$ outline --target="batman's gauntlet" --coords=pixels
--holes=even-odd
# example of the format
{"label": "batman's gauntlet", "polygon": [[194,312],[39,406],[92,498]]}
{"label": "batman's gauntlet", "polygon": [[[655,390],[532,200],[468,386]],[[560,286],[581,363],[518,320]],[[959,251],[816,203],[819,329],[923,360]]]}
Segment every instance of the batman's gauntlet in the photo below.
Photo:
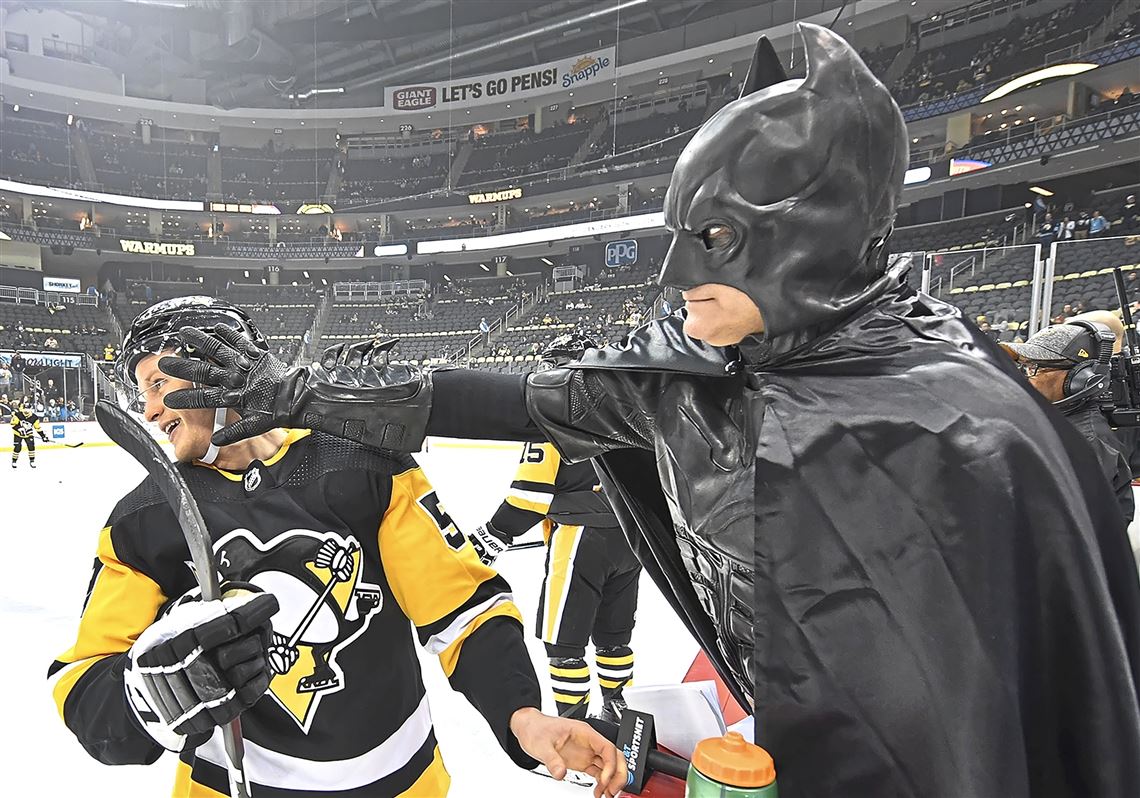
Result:
{"label": "batman's gauntlet", "polygon": [[432,390],[431,372],[413,366],[387,363],[385,358],[372,359],[361,344],[332,347],[325,351],[320,362],[291,373],[288,388],[277,395],[289,406],[284,409],[292,426],[320,430],[343,438],[394,451],[419,452],[425,438],[431,406]]}

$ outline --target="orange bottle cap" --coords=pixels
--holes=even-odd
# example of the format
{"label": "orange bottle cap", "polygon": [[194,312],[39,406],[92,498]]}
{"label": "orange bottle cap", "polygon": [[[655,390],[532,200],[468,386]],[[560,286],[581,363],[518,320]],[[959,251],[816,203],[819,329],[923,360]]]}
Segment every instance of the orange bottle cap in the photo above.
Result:
{"label": "orange bottle cap", "polygon": [[746,741],[739,732],[729,732],[722,737],[704,739],[697,744],[691,761],[693,766],[702,774],[712,780],[729,786],[740,787],[764,787],[775,781],[776,775],[773,759],[766,750]]}

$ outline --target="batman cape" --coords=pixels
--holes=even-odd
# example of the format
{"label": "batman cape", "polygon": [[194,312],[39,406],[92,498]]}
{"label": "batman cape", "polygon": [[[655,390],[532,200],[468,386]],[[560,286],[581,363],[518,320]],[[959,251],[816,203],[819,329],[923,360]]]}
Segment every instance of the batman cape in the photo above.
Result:
{"label": "batman cape", "polygon": [[570,460],[596,457],[619,515],[648,568],[729,683],[755,707],[756,740],[773,754],[784,797],[1140,796],[1140,589],[1119,511],[1086,441],[1021,379],[1003,354],[947,304],[912,292],[886,264],[886,246],[907,165],[907,132],[896,103],[842,39],[826,29],[802,24],[807,77],[787,81],[770,47],[759,46],[741,97],[707,120],[677,160],[665,202],[665,219],[674,236],[658,281],[684,291],[716,283],[745,294],[759,309],[764,328],[727,352],[692,341],[680,316],[649,325],[621,345],[591,352],[574,367],[531,375],[524,390],[529,416]]}

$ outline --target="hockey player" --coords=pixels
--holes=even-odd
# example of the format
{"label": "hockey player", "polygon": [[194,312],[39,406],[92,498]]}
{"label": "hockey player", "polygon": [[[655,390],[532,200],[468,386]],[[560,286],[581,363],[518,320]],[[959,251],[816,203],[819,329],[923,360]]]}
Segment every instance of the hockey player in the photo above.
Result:
{"label": "hockey player", "polygon": [[648,323],[620,344],[589,352],[573,365],[523,377],[452,370],[423,375],[373,362],[364,347],[332,351],[321,369],[288,369],[251,353],[212,387],[167,397],[170,405],[241,407],[244,428],[219,431],[219,442],[308,415],[338,435],[413,448],[424,434],[551,442],[571,462],[593,458],[608,497],[645,566],[740,701],[754,705],[757,741],[772,753],[785,797],[1140,796],[1140,590],[1116,504],[1085,441],[1018,374],[1009,359],[952,307],[909,289],[897,269],[887,269],[886,248],[908,162],[906,129],[897,105],[844,40],[826,29],[802,23],[808,76],[787,81],[772,47],[759,47],[740,97],[710,117],[679,156],[665,200],[665,219],[674,236],[658,282],[682,290],[685,313]]}
{"label": "hockey player", "polygon": [[27,445],[29,465],[32,469],[36,468],[35,436],[38,435],[43,442],[49,442],[49,437],[40,427],[41,418],[27,400],[14,403],[11,419],[13,435],[13,447],[11,461],[11,467],[16,470],[20,453],[23,446]]}
{"label": "hockey player", "polygon": [[174,796],[225,796],[227,783],[219,726],[241,714],[247,779],[258,798],[443,796],[450,782],[437,746],[408,621],[426,649],[437,656],[452,685],[478,709],[512,761],[528,769],[542,762],[557,779],[570,767],[598,778],[595,795],[613,795],[625,782],[624,763],[611,745],[581,722],[541,715],[539,686],[523,640],[521,620],[505,580],[481,563],[413,459],[301,429],[274,429],[232,446],[212,447],[210,437],[220,419],[210,410],[177,411],[164,407],[163,396],[190,383],[167,378],[158,369],[159,353],[174,353],[174,335],[182,326],[225,324],[265,352],[266,341],[244,312],[219,300],[195,296],[162,302],[143,312],[130,327],[118,365],[119,378],[137,386],[144,417],[164,432],[210,530],[225,597],[221,602],[201,602],[178,521],[149,477],[119,502],[99,537],[97,560],[75,643],[52,664],[49,674],[60,715],[92,757],[109,764],[153,763],[165,749],[180,753]]}
{"label": "hockey player", "polygon": [[623,708],[622,689],[632,684],[634,654],[629,645],[633,629],[641,569],[597,483],[597,476],[590,463],[567,464],[550,443],[527,443],[509,493],[490,521],[471,534],[484,562],[488,565],[516,538],[541,522],[547,547],[545,574],[536,623],[536,635],[545,643],[556,705],[560,716],[586,718],[589,708],[590,670],[585,657],[586,644],[594,641],[595,661],[603,702],[603,717],[616,722]]}

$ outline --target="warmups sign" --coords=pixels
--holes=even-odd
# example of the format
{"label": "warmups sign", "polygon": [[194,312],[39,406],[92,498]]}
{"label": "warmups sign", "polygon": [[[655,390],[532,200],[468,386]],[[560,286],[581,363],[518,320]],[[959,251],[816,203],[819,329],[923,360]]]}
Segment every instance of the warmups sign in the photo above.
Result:
{"label": "warmups sign", "polygon": [[123,252],[137,254],[167,256],[195,256],[195,245],[191,243],[178,243],[158,242],[120,239],[119,243]]}
{"label": "warmups sign", "polygon": [[522,198],[523,192],[522,187],[513,187],[506,189],[492,192],[488,192],[468,194],[468,199],[470,204],[474,204],[495,203]]}
{"label": "warmups sign", "polygon": [[395,111],[412,112],[443,108],[469,108],[499,102],[508,102],[598,83],[608,79],[612,80],[615,74],[615,48],[601,49],[563,60],[541,64],[529,68],[449,81],[407,86],[389,87],[385,89],[385,106]]}

